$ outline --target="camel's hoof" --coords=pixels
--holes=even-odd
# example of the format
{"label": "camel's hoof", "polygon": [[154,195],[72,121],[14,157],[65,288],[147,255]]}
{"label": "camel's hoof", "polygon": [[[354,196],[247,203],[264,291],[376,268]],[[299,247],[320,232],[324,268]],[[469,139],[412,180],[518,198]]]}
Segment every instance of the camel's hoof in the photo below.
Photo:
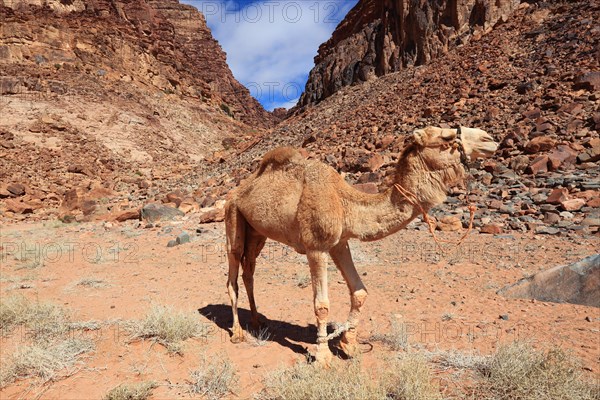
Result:
{"label": "camel's hoof", "polygon": [[341,340],[337,343],[336,347],[340,350],[347,356],[350,358],[354,358],[356,356],[360,353],[360,350],[357,342],[352,342],[348,343]]}
{"label": "camel's hoof", "polygon": [[244,335],[233,335],[230,340],[232,343],[237,344],[241,343],[245,341]]}
{"label": "camel's hoof", "polygon": [[233,334],[230,340],[232,343],[237,344],[245,341],[245,336],[244,331],[239,327],[237,328],[233,328]]}

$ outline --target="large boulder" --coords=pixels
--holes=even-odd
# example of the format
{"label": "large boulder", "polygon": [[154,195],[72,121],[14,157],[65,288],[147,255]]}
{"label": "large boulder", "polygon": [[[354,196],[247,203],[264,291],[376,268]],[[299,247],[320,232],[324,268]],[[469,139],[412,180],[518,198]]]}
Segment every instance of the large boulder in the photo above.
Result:
{"label": "large boulder", "polygon": [[511,298],[525,298],[560,303],[569,303],[600,307],[600,253],[569,265],[555,267],[538,273],[531,277],[523,279],[516,283],[499,290],[498,294]]}

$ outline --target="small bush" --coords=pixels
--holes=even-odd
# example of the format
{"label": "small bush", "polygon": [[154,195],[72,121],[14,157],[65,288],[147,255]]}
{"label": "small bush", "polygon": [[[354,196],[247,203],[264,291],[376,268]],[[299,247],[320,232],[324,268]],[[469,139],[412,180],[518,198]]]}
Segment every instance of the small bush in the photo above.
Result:
{"label": "small bush", "polygon": [[207,332],[194,316],[175,311],[171,307],[154,306],[144,320],[140,321],[133,321],[125,324],[125,329],[130,332],[132,340],[139,339],[151,339],[165,346],[169,352],[181,354],[182,347],[181,342],[187,339],[197,337],[207,337]]}
{"label": "small bush", "polygon": [[141,382],[143,383],[131,384],[122,384],[112,389],[104,396],[103,400],[145,400],[151,396],[153,389],[157,387],[157,384],[154,382]]}
{"label": "small bush", "polygon": [[595,400],[600,399],[600,387],[594,386],[584,381],[579,365],[573,358],[560,349],[553,349],[546,351],[537,351],[527,344],[519,341],[500,348],[497,353],[484,364],[480,370],[482,376],[477,389],[481,394],[481,398],[492,400],[518,399],[523,400],[553,399],[574,400]]}
{"label": "small bush", "polygon": [[233,387],[237,384],[238,378],[233,364],[225,357],[217,357],[210,360],[203,354],[199,369],[190,372],[189,391],[194,394],[199,394],[211,400],[219,399],[231,393]]}
{"label": "small bush", "polygon": [[41,379],[45,382],[62,378],[72,375],[75,371],[71,369],[77,364],[82,354],[93,351],[95,348],[93,341],[86,339],[69,339],[50,344],[45,343],[28,346],[23,347],[14,354],[11,361],[2,370],[0,374],[0,387],[3,387],[19,379],[35,377]]}

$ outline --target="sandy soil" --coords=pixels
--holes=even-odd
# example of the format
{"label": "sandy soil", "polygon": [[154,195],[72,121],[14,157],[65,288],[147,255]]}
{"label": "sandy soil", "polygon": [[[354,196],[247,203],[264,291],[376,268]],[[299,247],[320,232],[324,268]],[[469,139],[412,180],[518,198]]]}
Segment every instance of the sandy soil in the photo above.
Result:
{"label": "sandy soil", "polygon": [[[200,234],[192,218],[151,228],[145,228],[132,221],[111,226],[98,223],[64,225],[52,222],[1,226],[0,236],[1,264],[0,295],[4,298],[16,293],[41,301],[49,301],[63,306],[79,321],[97,320],[103,323],[101,330],[76,333],[94,338],[97,347],[71,377],[41,386],[33,380],[22,380],[0,391],[1,399],[43,398],[48,399],[98,399],[119,383],[155,380],[160,384],[152,397],[157,399],[190,398],[185,386],[190,370],[197,368],[201,354],[229,358],[238,370],[240,382],[232,398],[248,398],[263,388],[263,379],[270,371],[305,358],[306,349],[313,350],[315,335],[311,288],[298,285],[309,276],[305,258],[278,244],[269,241],[258,261],[255,284],[259,311],[265,316],[272,338],[260,347],[250,341],[237,345],[229,343],[230,308],[225,286],[227,274],[223,224],[202,225]],[[503,298],[495,293],[500,288],[547,267],[569,263],[598,252],[598,239],[567,238],[512,234],[495,236],[473,233],[459,249],[447,246],[443,256],[427,233],[411,228],[376,243],[351,243],[354,259],[369,291],[359,335],[366,343],[372,334],[389,332],[391,319],[396,318],[406,327],[411,348],[423,351],[452,350],[490,354],[502,343],[517,340],[529,340],[537,347],[559,346],[570,350],[580,358],[586,373],[600,379],[600,310],[592,307]],[[185,342],[183,356],[169,355],[165,348],[147,341],[130,343],[122,327],[123,321],[143,318],[152,305],[168,305],[196,316],[210,334],[207,339],[191,339]],[[348,293],[340,274],[330,266],[330,295],[332,320],[344,322],[349,308]],[[26,332],[20,330],[0,340],[2,366],[26,339]],[[393,352],[379,342],[372,341],[364,346],[363,361],[369,364],[378,363]],[[190,233],[191,243],[167,249],[167,243],[183,231]],[[248,302],[241,284],[240,316],[243,324],[249,322]],[[108,283],[105,287],[93,288],[76,285],[83,278],[95,278]],[[445,239],[459,234],[444,233]]]}

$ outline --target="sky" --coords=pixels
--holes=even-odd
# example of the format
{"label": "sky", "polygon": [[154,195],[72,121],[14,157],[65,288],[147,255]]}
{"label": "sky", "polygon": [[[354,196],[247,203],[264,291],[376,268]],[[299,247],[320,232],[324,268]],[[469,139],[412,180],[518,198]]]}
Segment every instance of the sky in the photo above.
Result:
{"label": "sky", "polygon": [[205,16],[213,35],[219,42],[227,54],[227,61],[236,79],[246,86],[254,97],[268,110],[280,107],[290,108],[295,105],[304,89],[308,74],[314,65],[314,61],[319,45],[328,40],[337,25],[359,0],[181,0],[182,3],[189,4],[199,9]]}

